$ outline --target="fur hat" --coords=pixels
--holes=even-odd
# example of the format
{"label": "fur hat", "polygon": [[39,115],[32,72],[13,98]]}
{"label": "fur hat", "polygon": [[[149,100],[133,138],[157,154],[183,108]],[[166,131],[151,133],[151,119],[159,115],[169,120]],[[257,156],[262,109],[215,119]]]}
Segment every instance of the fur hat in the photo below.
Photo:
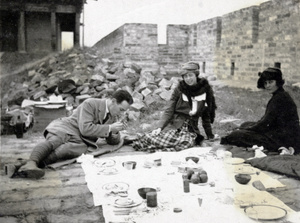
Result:
{"label": "fur hat", "polygon": [[280,69],[278,68],[273,67],[269,67],[261,73],[260,71],[258,74],[259,78],[257,84],[257,88],[265,89],[264,85],[265,81],[270,80],[276,80],[276,83],[278,87],[279,87],[283,86],[284,82],[283,78],[282,77],[282,73]]}
{"label": "fur hat", "polygon": [[192,72],[196,74],[196,76],[198,76],[200,72],[199,71],[200,67],[199,63],[191,61],[189,62],[188,62],[182,65],[180,73],[181,77],[182,76],[190,72]]}

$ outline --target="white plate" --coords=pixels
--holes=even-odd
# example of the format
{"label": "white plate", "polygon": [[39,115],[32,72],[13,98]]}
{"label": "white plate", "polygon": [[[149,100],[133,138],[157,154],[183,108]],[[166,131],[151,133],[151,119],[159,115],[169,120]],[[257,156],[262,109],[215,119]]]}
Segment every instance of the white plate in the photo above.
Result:
{"label": "white plate", "polygon": [[133,201],[129,204],[123,204],[125,205],[121,204],[118,204],[118,201],[121,199],[117,199],[114,204],[115,207],[126,208],[134,207],[140,205],[142,202],[142,200],[137,201],[131,200]]}
{"label": "white plate", "polygon": [[113,183],[108,183],[102,186],[103,191],[104,190],[116,192],[127,191],[129,187],[129,185],[127,183],[123,182],[111,182]]}
{"label": "white plate", "polygon": [[111,159],[99,159],[94,161],[94,165],[97,167],[103,168],[104,167],[110,167],[115,165],[115,161]]}
{"label": "white plate", "polygon": [[34,101],[34,104],[37,105],[47,105],[48,103],[48,101]]}
{"label": "white plate", "polygon": [[49,104],[56,104],[67,103],[67,101],[65,100],[61,101],[48,101]]}
{"label": "white plate", "polygon": [[276,206],[268,205],[253,205],[255,206],[250,206],[244,209],[245,212],[247,216],[253,219],[258,220],[276,220],[282,218],[286,216],[287,212],[285,209]]}
{"label": "white plate", "polygon": [[118,170],[115,168],[102,168],[101,170],[100,168],[97,174],[99,175],[103,174],[101,175],[114,175],[118,173]]}
{"label": "white plate", "polygon": [[199,183],[195,185],[202,186],[208,185],[208,182],[204,183]]}
{"label": "white plate", "polygon": [[237,166],[238,168],[237,167],[234,171],[234,173],[239,174],[247,174],[252,175],[257,173],[258,171],[251,167],[245,166],[240,167],[241,166]]}
{"label": "white plate", "polygon": [[241,158],[229,158],[231,159],[227,159],[224,161],[228,164],[237,165],[235,164],[240,164],[244,163],[245,160]]}

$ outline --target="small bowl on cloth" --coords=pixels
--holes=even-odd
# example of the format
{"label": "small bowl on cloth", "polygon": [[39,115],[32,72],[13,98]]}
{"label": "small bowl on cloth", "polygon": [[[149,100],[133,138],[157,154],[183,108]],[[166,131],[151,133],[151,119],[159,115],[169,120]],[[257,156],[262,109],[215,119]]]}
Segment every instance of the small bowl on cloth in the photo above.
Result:
{"label": "small bowl on cloth", "polygon": [[145,188],[139,188],[138,190],[138,194],[144,199],[146,199],[146,194],[149,192],[156,192],[157,190],[153,188],[147,187],[143,187]]}
{"label": "small bowl on cloth", "polygon": [[191,159],[193,162],[198,163],[199,162],[199,158],[198,157],[190,156],[188,157],[186,157],[185,160],[188,161]]}
{"label": "small bowl on cloth", "polygon": [[244,184],[246,184],[251,180],[251,176],[248,174],[236,174],[235,177],[235,179],[238,183],[246,185]]}

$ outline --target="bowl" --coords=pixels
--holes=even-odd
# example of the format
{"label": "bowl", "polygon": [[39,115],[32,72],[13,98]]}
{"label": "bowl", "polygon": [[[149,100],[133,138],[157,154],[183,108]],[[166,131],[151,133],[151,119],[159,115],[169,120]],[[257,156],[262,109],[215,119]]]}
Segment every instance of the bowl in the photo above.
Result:
{"label": "bowl", "polygon": [[237,174],[235,175],[235,179],[238,183],[242,184],[246,184],[251,180],[251,176],[248,174]]}
{"label": "bowl", "polygon": [[148,187],[143,187],[145,188],[139,188],[138,190],[138,194],[144,199],[146,199],[146,194],[149,192],[156,192],[156,189]]}
{"label": "bowl", "polygon": [[190,159],[196,163],[200,162],[199,161],[199,158],[198,157],[190,156],[191,157],[186,157],[185,160],[187,161],[191,160]]}
{"label": "bowl", "polygon": [[138,164],[134,161],[127,161],[122,163],[123,167],[125,167],[132,166],[132,169],[135,169],[136,168],[136,164]]}

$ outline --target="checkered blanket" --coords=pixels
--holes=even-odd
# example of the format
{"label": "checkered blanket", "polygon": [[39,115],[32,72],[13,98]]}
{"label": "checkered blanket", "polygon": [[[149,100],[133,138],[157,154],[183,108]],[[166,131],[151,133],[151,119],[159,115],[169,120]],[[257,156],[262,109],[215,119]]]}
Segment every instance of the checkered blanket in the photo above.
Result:
{"label": "checkered blanket", "polygon": [[163,151],[179,151],[190,148],[190,147],[194,146],[196,135],[197,137],[196,133],[192,133],[188,131],[188,127],[185,123],[181,128],[176,130],[174,129],[163,131],[159,134],[158,135],[154,135],[150,133],[142,134],[138,134],[138,139],[133,142],[133,148],[138,151],[143,151],[154,152],[158,150]]}

